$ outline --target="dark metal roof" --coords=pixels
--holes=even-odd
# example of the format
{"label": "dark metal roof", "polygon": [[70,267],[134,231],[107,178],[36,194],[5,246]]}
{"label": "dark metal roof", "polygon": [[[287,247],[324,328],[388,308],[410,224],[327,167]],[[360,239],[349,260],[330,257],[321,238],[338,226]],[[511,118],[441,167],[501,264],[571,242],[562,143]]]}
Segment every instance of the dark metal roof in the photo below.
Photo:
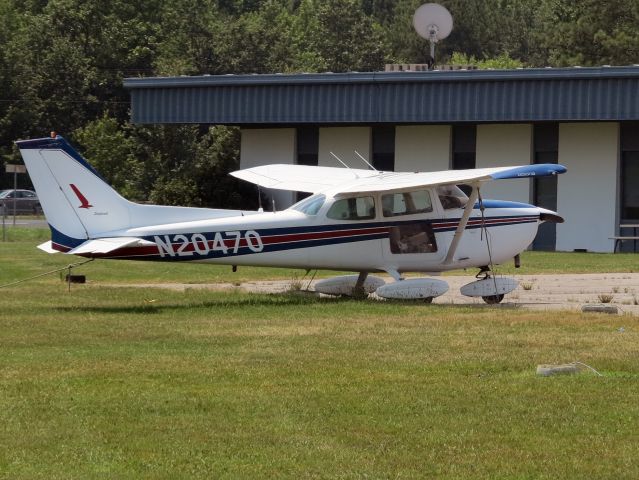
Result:
{"label": "dark metal roof", "polygon": [[404,72],[238,75],[125,79],[124,84],[132,93],[132,121],[136,123],[195,123],[241,125],[256,125],[419,123],[639,120],[639,66],[585,68]]}

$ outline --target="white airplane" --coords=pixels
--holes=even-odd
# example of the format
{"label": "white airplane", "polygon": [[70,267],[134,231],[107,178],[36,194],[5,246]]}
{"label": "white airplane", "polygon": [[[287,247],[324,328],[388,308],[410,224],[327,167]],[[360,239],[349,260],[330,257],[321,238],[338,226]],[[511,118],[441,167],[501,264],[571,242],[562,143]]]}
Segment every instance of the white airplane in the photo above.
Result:
{"label": "white airplane", "polygon": [[[352,271],[358,274],[328,278],[317,283],[315,289],[322,293],[344,295],[374,293],[383,298],[419,298],[429,302],[448,290],[447,282],[433,278],[402,278],[404,272],[422,272],[433,275],[449,270],[476,267],[480,269],[477,279],[461,288],[464,295],[482,297],[488,303],[498,303],[518,285],[514,279],[492,275],[492,266],[516,258],[533,241],[541,222],[564,222],[558,213],[523,203],[482,200],[480,190],[484,183],[496,180],[538,177],[565,173],[565,166],[551,164],[430,172],[380,172],[375,170],[291,165],[267,165],[237,171],[230,174],[264,188],[307,192],[313,195],[282,211],[272,212],[176,207],[135,204],[123,198],[102,179],[97,171],[60,136],[17,142],[52,232],[52,239],[38,247],[49,253],[61,252],[93,258],[165,261],[190,261],[237,266],[242,265]],[[381,278],[369,276],[370,272],[386,272],[396,281],[387,283]],[[467,197],[458,184],[469,185],[473,189]]]}

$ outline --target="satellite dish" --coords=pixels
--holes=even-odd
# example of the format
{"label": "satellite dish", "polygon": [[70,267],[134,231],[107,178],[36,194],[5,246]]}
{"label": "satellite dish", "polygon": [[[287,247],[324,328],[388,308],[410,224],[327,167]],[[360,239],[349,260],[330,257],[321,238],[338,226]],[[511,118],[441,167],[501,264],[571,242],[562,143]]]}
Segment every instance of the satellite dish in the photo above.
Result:
{"label": "satellite dish", "polygon": [[451,33],[453,26],[453,19],[449,11],[441,5],[434,3],[428,3],[420,6],[415,12],[413,19],[413,24],[416,31],[421,37],[429,40],[431,61],[434,65],[435,49],[435,44],[440,40],[444,39]]}

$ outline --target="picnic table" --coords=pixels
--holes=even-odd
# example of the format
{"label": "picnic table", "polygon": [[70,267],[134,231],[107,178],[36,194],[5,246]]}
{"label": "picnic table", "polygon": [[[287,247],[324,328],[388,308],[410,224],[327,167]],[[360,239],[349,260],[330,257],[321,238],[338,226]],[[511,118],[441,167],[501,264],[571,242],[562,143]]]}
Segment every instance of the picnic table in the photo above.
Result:
{"label": "picnic table", "polygon": [[[614,246],[613,253],[616,253],[622,242],[628,240],[633,240],[633,252],[636,253],[637,241],[639,237],[637,234],[637,229],[639,228],[639,224],[620,224],[620,235],[616,236],[608,237],[616,241]],[[621,235],[621,229],[628,229],[633,228],[633,235]]]}

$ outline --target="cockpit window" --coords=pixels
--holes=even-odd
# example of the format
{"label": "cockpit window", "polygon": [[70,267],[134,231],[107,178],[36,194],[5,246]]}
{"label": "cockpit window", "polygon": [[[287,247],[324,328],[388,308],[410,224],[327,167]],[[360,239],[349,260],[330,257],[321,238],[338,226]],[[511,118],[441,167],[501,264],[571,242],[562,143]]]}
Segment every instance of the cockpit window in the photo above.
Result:
{"label": "cockpit window", "polygon": [[460,188],[455,185],[437,186],[437,193],[443,208],[447,210],[450,209],[464,208],[469,199]]}
{"label": "cockpit window", "polygon": [[373,197],[356,197],[336,200],[330,208],[326,215],[329,219],[346,220],[358,220],[375,219],[375,205]]}
{"label": "cockpit window", "polygon": [[291,207],[290,208],[298,211],[310,216],[315,216],[319,211],[324,204],[326,199],[325,195],[314,195],[302,200]]}
{"label": "cockpit window", "polygon": [[427,190],[419,190],[408,192],[399,192],[382,195],[382,207],[384,217],[388,217],[433,212],[430,194]]}

